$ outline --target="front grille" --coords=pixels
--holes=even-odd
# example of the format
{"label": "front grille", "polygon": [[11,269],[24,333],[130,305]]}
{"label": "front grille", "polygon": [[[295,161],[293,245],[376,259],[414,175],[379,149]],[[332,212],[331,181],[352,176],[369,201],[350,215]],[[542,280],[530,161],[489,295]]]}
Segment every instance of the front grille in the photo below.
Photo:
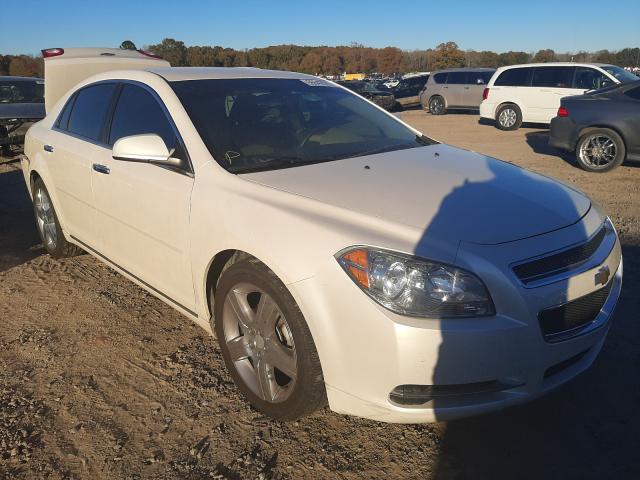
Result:
{"label": "front grille", "polygon": [[586,326],[595,320],[607,299],[614,282],[610,281],[608,285],[592,293],[557,307],[546,309],[539,312],[538,317],[543,333],[550,340],[553,336]]}
{"label": "front grille", "polygon": [[582,244],[564,251],[555,254],[518,265],[513,268],[514,273],[526,284],[542,278],[568,270],[590,258],[600,246],[606,235],[606,228],[602,227],[599,232],[588,241]]}

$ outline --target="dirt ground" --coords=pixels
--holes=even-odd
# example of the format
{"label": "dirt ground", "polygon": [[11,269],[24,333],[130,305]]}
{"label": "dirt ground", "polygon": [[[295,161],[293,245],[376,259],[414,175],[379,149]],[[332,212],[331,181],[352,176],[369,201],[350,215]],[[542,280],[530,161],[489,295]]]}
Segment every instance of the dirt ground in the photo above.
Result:
{"label": "dirt ground", "polygon": [[495,478],[569,479],[598,478],[640,478],[637,454],[640,449],[640,294],[640,165],[626,166],[604,175],[586,173],[547,147],[547,130],[527,127],[515,132],[503,132],[479,123],[477,115],[455,114],[434,118],[416,109],[399,115],[433,138],[501,158],[575,185],[603,205],[619,228],[625,256],[624,290],[605,347],[592,369],[554,393],[531,404],[467,420],[429,425],[387,425],[323,411],[298,422],[283,424],[268,420],[246,405],[225,371],[219,348],[211,338],[173,310],[88,255],[56,262],[43,253],[32,218],[31,207],[17,164],[0,165],[0,478],[259,478],[427,478],[450,479]]}

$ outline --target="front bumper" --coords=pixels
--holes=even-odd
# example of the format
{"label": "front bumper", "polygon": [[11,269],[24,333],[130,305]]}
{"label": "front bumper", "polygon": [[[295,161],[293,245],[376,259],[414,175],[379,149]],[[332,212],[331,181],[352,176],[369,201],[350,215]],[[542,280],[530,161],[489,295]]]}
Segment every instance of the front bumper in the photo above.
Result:
{"label": "front bumper", "polygon": [[[586,294],[584,280],[593,276],[593,269],[579,275],[535,289],[524,288],[515,281],[505,285],[505,278],[500,279],[488,270],[483,277],[493,296],[499,313],[495,317],[444,320],[406,317],[395,314],[372,302],[337,266],[329,265],[316,276],[289,286],[307,319],[319,352],[330,406],[334,411],[387,422],[415,423],[448,420],[497,410],[532,400],[571,379],[590,366],[598,354],[605,340],[609,322],[621,290],[622,266],[618,239],[615,248],[600,264],[613,265],[610,293],[592,328],[570,339],[553,343],[544,340],[537,317],[537,312],[558,302],[559,297],[568,301]],[[491,384],[501,385],[499,389],[487,389],[469,394],[437,397],[417,405],[407,405],[394,400],[391,392],[399,386],[462,386],[472,384]],[[548,234],[543,248],[566,240],[566,232]]]}

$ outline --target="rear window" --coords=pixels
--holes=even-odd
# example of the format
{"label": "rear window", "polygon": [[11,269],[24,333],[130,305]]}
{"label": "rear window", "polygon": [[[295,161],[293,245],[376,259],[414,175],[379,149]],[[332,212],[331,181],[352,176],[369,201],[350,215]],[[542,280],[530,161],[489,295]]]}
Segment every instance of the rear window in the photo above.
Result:
{"label": "rear window", "polygon": [[0,80],[0,104],[40,103],[44,103],[44,87],[43,82],[29,81],[6,81]]}
{"label": "rear window", "polygon": [[78,92],[71,113],[68,124],[68,131],[85,138],[96,141],[101,140],[101,136],[106,116],[110,106],[113,95],[117,85],[115,84],[100,84],[87,87]]}
{"label": "rear window", "polygon": [[444,72],[442,73],[438,73],[434,75],[434,82],[438,84],[443,84],[447,82],[447,79],[448,73]]}
{"label": "rear window", "polygon": [[530,86],[532,68],[514,68],[503,71],[500,75],[496,80],[494,84],[496,86]]}
{"label": "rear window", "polygon": [[531,85],[535,87],[564,88],[571,88],[574,69],[574,67],[535,67]]}
{"label": "rear window", "polygon": [[448,76],[447,83],[450,84],[464,84],[468,83],[467,80],[467,72],[450,72]]}

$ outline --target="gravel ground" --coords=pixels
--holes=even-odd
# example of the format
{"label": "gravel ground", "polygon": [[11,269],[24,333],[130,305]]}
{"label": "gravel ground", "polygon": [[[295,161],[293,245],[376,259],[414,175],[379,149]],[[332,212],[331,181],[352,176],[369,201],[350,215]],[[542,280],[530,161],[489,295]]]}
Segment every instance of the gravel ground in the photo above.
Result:
{"label": "gravel ground", "polygon": [[640,466],[633,458],[640,447],[640,348],[640,330],[637,313],[640,309],[640,166],[625,166],[605,175],[587,174],[548,148],[546,129],[526,128],[505,133],[479,123],[477,115],[455,114],[434,118],[414,109],[399,116],[438,140],[501,158],[578,186],[603,205],[620,230],[625,257],[625,281],[621,300],[606,344],[596,364],[586,373],[554,393],[531,404],[467,420],[429,425],[386,425],[323,411],[298,422],[283,424],[268,420],[246,405],[226,374],[219,348],[211,338],[170,308],[88,255],[56,262],[42,253],[20,171],[15,164],[0,165],[0,439],[0,478],[227,478],[231,479],[330,478],[639,478]]}

